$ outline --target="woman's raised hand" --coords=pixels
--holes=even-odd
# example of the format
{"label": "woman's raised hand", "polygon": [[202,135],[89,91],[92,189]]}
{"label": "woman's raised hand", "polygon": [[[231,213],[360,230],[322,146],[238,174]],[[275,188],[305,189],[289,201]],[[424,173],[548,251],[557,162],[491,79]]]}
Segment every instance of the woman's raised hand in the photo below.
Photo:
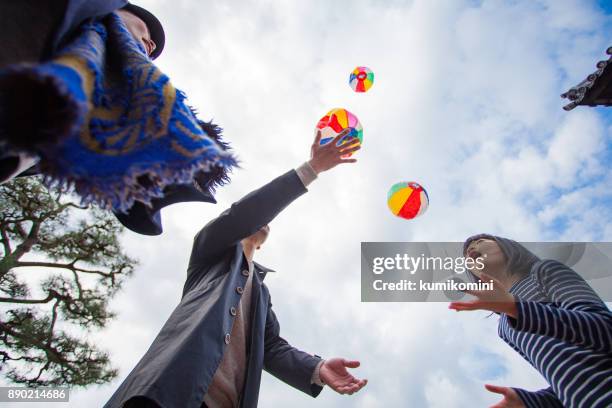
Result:
{"label": "woman's raised hand", "polygon": [[464,292],[476,297],[476,299],[467,301],[456,301],[449,304],[449,309],[460,311],[485,310],[498,313],[504,313],[511,317],[516,318],[518,313],[516,305],[516,298],[502,285],[500,281],[483,272],[479,272],[473,271],[480,279],[484,283],[492,283],[492,290],[465,290]]}
{"label": "woman's raised hand", "polygon": [[526,408],[526,407],[515,390],[509,387],[505,387],[487,384],[485,384],[485,388],[490,392],[502,395],[504,398],[498,403],[489,408]]}

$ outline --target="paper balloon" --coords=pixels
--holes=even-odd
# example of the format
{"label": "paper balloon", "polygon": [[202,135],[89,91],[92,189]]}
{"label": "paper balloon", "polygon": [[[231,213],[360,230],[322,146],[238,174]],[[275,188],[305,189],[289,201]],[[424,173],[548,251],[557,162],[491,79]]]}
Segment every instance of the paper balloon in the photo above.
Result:
{"label": "paper balloon", "polygon": [[349,83],[352,89],[356,92],[363,93],[368,91],[372,87],[374,80],[374,74],[369,68],[360,66],[354,69],[350,74]]}
{"label": "paper balloon", "polygon": [[[357,117],[353,114],[345,109],[340,108],[336,108],[331,110],[323,117],[319,121],[314,132],[321,131],[321,139],[320,144],[323,145],[329,143],[335,137],[345,129],[350,129],[350,132],[337,142],[338,146],[349,143],[351,144],[356,143],[360,145],[363,141],[363,129]],[[347,157],[353,154],[348,154]]]}
{"label": "paper balloon", "polygon": [[427,210],[429,203],[428,194],[422,186],[414,182],[401,182],[393,185],[388,193],[387,203],[389,208],[394,215],[406,219],[412,219],[423,214]]}

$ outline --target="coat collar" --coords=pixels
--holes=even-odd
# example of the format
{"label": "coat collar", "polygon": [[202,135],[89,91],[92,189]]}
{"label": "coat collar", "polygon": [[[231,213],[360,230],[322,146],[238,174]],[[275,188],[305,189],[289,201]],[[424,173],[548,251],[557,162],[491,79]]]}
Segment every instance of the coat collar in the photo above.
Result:
{"label": "coat collar", "polygon": [[[276,272],[276,271],[272,269],[262,265],[254,261],[253,262],[253,269],[258,272],[258,274],[262,280],[263,280],[268,272]],[[247,261],[245,254],[244,256],[243,248],[241,243],[239,243],[236,249],[239,251],[242,257],[243,263],[244,261],[247,265],[248,263],[248,259]]]}
{"label": "coat collar", "polygon": [[253,264],[254,270],[258,272],[259,276],[263,279],[269,271],[270,272],[276,272],[275,270],[268,268],[254,261],[253,260]]}

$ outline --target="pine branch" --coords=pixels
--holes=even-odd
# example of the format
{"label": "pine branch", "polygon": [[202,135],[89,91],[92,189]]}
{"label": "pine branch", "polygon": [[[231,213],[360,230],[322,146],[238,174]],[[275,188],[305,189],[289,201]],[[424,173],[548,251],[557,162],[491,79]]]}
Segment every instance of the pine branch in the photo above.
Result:
{"label": "pine branch", "polygon": [[114,282],[114,276],[119,272],[109,271],[111,272],[106,272],[98,270],[92,270],[80,268],[75,266],[74,264],[77,260],[70,263],[62,263],[40,262],[23,262],[21,261],[14,264],[13,268],[24,267],[39,267],[54,268],[67,269],[76,272],[99,275],[103,277],[112,279]]}
{"label": "pine branch", "polygon": [[57,309],[60,303],[60,299],[57,299],[52,309],[52,318],[49,330],[49,332],[47,340],[47,345],[50,345],[53,338],[53,332],[57,319]]}
{"label": "pine branch", "polygon": [[0,225],[0,236],[4,249],[4,255],[5,257],[11,255],[12,251],[10,244],[10,241],[6,230],[4,225]]}
{"label": "pine branch", "polygon": [[64,204],[62,209],[69,208],[69,207],[72,208],[83,210],[85,210],[89,208],[88,206],[80,206],[74,203],[70,202],[65,204]]}
{"label": "pine branch", "polygon": [[31,381],[34,383],[38,382],[40,378],[44,371],[45,371],[49,368],[50,364],[50,361],[47,361],[45,365],[40,369],[38,375]]}
{"label": "pine branch", "polygon": [[37,241],[38,235],[41,225],[39,222],[35,221],[32,225],[29,232],[27,237],[15,250],[12,254],[15,260],[19,259],[26,253],[30,251],[32,247]]}
{"label": "pine branch", "polygon": [[52,300],[57,297],[58,293],[53,291],[49,293],[47,297],[44,299],[26,299],[12,298],[8,298],[0,297],[0,303],[7,303],[30,304],[42,304],[50,302]]}
{"label": "pine branch", "polygon": [[0,350],[1,361],[5,363],[6,362],[10,360],[11,361],[23,361],[32,362],[37,360],[28,356],[13,357],[9,354],[7,352],[3,351]]}
{"label": "pine branch", "polygon": [[34,346],[35,346],[45,352],[49,356],[52,361],[57,362],[65,362],[60,353],[52,347],[41,342],[35,338],[19,332],[15,330],[8,325],[3,322],[0,322],[0,332],[4,332],[9,335]]}
{"label": "pine branch", "polygon": [[[77,287],[78,295],[78,299],[83,299],[83,289],[79,279],[78,274],[75,270],[72,270],[74,280]],[[77,261],[73,261],[73,265]]]}
{"label": "pine branch", "polygon": [[[130,275],[136,263],[123,252],[118,237],[122,228],[109,213],[93,207],[89,208],[70,201],[69,192],[56,189],[50,191],[36,178],[19,178],[0,186],[0,252],[4,248],[5,255],[0,258],[0,282],[2,310],[0,316],[0,362],[3,366],[2,372],[9,381],[31,385],[64,385],[79,386],[109,382],[118,372],[111,367],[108,355],[96,349],[95,345],[67,334],[61,328],[77,329],[82,334],[89,334],[93,327],[103,327],[115,315],[108,310],[108,303],[121,287],[124,278]],[[44,298],[33,298],[28,287],[29,280],[19,278],[23,267],[30,267],[42,270],[43,279],[40,283]],[[21,261],[29,252],[43,257],[40,262]],[[87,275],[98,276],[96,286],[89,288]],[[87,210],[84,218],[72,217],[73,212]],[[65,272],[71,272],[71,277],[65,276]]]}

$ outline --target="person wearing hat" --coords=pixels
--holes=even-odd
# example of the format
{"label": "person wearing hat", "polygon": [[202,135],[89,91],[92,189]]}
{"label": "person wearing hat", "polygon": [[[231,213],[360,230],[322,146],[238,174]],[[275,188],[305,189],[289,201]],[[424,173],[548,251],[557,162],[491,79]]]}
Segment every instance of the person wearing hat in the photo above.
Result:
{"label": "person wearing hat", "polygon": [[[150,58],[155,59],[161,55],[165,44],[165,33],[161,22],[151,13],[143,8],[123,0],[56,0],[50,1],[30,0],[0,2],[0,44],[0,68],[13,64],[40,63],[52,57],[71,37],[79,26],[88,19],[99,18],[115,11],[121,18],[126,27]],[[0,158],[0,183],[6,182],[19,175],[31,175],[38,174],[38,169],[32,169],[38,161],[37,157],[22,153],[14,153]]]}
{"label": "person wearing hat", "polygon": [[[115,12],[142,52],[153,60],[161,56],[165,43],[165,34],[162,24],[152,13],[143,8],[123,0],[56,0],[52,1],[30,0],[4,2],[0,3],[0,42],[4,43],[0,51],[0,68],[28,64],[33,65],[49,61],[73,41],[81,26],[91,20],[100,20]],[[195,173],[192,180],[172,183],[164,186],[161,196],[157,193],[149,195],[146,200],[135,200],[126,208],[112,208],[120,222],[129,229],[140,234],[159,235],[162,231],[160,210],[167,205],[181,202],[192,201],[215,203],[213,195],[214,187],[228,181],[227,172],[228,166],[212,166],[211,171]],[[38,147],[19,144],[23,134],[32,134],[27,130],[22,130],[19,123],[31,123],[32,121],[17,119],[10,112],[2,116],[1,111],[11,112],[0,105],[0,122],[5,123],[15,120],[16,124],[3,125],[9,131],[0,131],[0,184],[20,175],[27,176],[45,172],[39,161]],[[196,119],[203,133],[224,150],[230,148],[220,140],[220,128],[213,124]],[[54,103],[61,107],[62,102],[48,97],[44,110],[52,112]],[[8,107],[16,105],[14,100],[2,97],[0,104]],[[6,86],[2,86],[0,95],[7,95]],[[53,113],[48,113],[51,120],[59,121]],[[52,132],[48,132],[51,139],[57,136]],[[11,140],[11,134],[16,134],[17,140]],[[34,142],[41,138],[30,137]],[[25,96],[25,105],[30,96]],[[78,180],[75,185],[84,185]],[[39,110],[33,108],[32,115]],[[50,129],[48,125],[41,129]],[[9,84],[16,82],[9,79]],[[19,111],[20,107],[11,109]],[[145,179],[142,185],[147,186]]]}
{"label": "person wearing hat", "polygon": [[475,300],[451,302],[449,308],[458,311],[486,310],[499,314],[499,336],[541,373],[550,385],[547,389],[536,391],[486,384],[486,389],[503,397],[495,408],[544,407],[549,408],[560,407],[608,408],[612,406],[612,314],[601,299],[583,278],[566,265],[554,260],[542,260],[520,244],[512,240],[487,234],[481,234],[466,239],[464,246],[464,256],[483,261],[484,267],[481,271],[470,271],[476,279],[493,283],[493,290],[465,291],[474,296]]}
{"label": "person wearing hat", "polygon": [[142,46],[145,52],[154,60],[161,55],[165,44],[165,34],[162,26],[160,22],[152,13],[141,7],[129,3],[117,11],[122,20],[132,35]]}
{"label": "person wearing hat", "polygon": [[320,131],[311,148],[311,159],[295,170],[290,171],[244,197],[202,228],[194,239],[182,299],[170,316],[148,350],[106,404],[105,408],[201,408],[253,408],[257,407],[261,376],[264,369],[289,385],[313,397],[318,396],[324,384],[341,394],[353,394],[365,386],[367,381],[355,378],[346,368],[358,368],[359,362],[340,358],[322,359],[291,346],[280,334],[280,326],[272,307],[270,293],[263,280],[272,270],[254,262],[254,254],[266,241],[270,233],[269,223],[292,202],[307,191],[307,187],[321,173],[342,164],[356,161],[344,156],[358,150],[359,146],[337,146],[336,142],[346,135],[346,131],[327,144],[320,146]]}
{"label": "person wearing hat", "polygon": [[113,12],[117,11],[135,39],[141,42],[148,55],[153,59],[161,56],[165,43],[165,34],[162,24],[152,13],[143,8],[124,0],[18,0],[18,1],[0,1],[0,44],[0,67],[16,63],[37,63],[49,59],[69,41],[79,26],[88,20],[103,17]]}
{"label": "person wearing hat", "polygon": [[[30,0],[0,2],[0,44],[0,68],[13,64],[38,63],[47,60],[65,44],[80,24],[89,19],[101,17],[116,10],[130,32],[153,60],[160,56],[165,44],[165,33],[159,20],[147,10],[123,0],[56,0],[50,1]],[[20,152],[0,156],[0,183],[4,183],[21,174],[29,175],[38,174],[36,168],[24,173],[36,165],[38,157]]]}

